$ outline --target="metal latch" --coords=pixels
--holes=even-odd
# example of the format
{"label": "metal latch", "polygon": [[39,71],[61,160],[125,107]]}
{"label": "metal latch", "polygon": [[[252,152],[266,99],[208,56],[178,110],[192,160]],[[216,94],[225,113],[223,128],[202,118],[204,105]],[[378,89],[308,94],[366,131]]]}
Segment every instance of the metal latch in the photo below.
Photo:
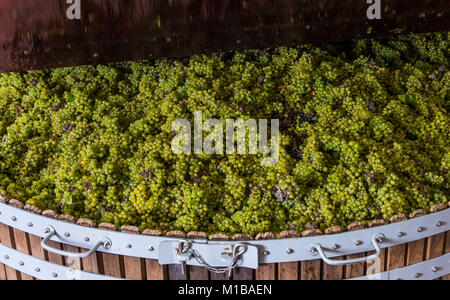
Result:
{"label": "metal latch", "polygon": [[233,243],[229,245],[223,244],[210,244],[205,242],[181,240],[177,241],[161,242],[158,248],[159,250],[158,260],[161,265],[174,264],[181,264],[184,273],[187,265],[201,266],[214,273],[224,273],[230,276],[233,269],[237,267],[244,267],[253,269],[257,269],[259,265],[258,252],[258,247],[242,243]]}

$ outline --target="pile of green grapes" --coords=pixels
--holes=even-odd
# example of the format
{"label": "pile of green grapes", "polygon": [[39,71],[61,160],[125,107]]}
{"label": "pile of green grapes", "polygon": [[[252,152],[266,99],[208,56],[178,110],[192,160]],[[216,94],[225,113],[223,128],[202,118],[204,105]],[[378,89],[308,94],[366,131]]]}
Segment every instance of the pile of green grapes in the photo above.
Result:
{"label": "pile of green grapes", "polygon": [[[0,193],[40,208],[118,225],[136,225],[143,229],[198,231],[226,234],[272,232],[345,226],[352,222],[389,218],[393,215],[448,202],[450,191],[450,107],[449,32],[403,36],[390,39],[366,40],[318,46],[306,46],[200,55],[182,59],[169,59],[0,74]],[[261,165],[262,155],[175,155],[171,149],[171,141],[177,133],[172,131],[172,121],[181,118],[193,121],[193,111],[203,111],[203,119],[280,119],[280,158],[276,165]]]}

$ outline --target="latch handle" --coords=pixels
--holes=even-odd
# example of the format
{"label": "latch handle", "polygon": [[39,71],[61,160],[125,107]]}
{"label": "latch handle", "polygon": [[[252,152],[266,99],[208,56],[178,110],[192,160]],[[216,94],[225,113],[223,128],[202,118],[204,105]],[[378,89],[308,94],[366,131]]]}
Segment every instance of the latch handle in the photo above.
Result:
{"label": "latch handle", "polygon": [[48,230],[49,229],[47,234],[44,238],[41,243],[42,248],[43,248],[48,251],[59,255],[67,257],[80,258],[84,258],[88,257],[98,250],[102,245],[105,249],[106,249],[110,248],[112,244],[110,240],[109,239],[105,237],[98,241],[89,251],[81,253],[77,253],[73,252],[65,251],[51,247],[47,244],[51,239],[52,237],[56,235],[56,231],[52,226],[48,226]]}

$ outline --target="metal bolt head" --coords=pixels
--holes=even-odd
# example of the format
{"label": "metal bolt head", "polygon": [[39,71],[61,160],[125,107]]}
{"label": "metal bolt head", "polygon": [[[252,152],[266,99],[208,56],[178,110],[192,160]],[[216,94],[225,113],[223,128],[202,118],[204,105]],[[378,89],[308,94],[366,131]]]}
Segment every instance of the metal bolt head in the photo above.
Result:
{"label": "metal bolt head", "polygon": [[38,267],[36,267],[35,270],[36,272],[40,272],[40,268]]}
{"label": "metal bolt head", "polygon": [[85,242],[89,242],[90,241],[89,237],[85,237],[84,240]]}
{"label": "metal bolt head", "polygon": [[7,260],[10,258],[8,257],[10,256],[6,255],[3,257]]}
{"label": "metal bolt head", "polygon": [[64,235],[66,238],[70,237],[70,233],[66,232],[65,234],[64,232]]}
{"label": "metal bolt head", "polygon": [[406,236],[406,233],[404,232],[400,232],[396,235],[400,238]]}
{"label": "metal bolt head", "polygon": [[24,266],[24,262],[22,261],[20,261],[19,264],[20,266]]}
{"label": "metal bolt head", "polygon": [[416,273],[415,276],[415,278],[419,278],[423,276],[423,274],[421,273]]}
{"label": "metal bolt head", "polygon": [[29,227],[33,227],[33,223],[30,222],[26,225]]}
{"label": "metal bolt head", "polygon": [[126,248],[131,249],[132,247],[132,245],[131,244],[127,244],[126,247]]}
{"label": "metal bolt head", "polygon": [[309,250],[310,254],[314,255],[314,256],[318,254],[318,252],[317,248],[313,247],[309,248]]}
{"label": "metal bolt head", "polygon": [[433,267],[432,270],[434,273],[438,272],[442,269],[439,267]]}
{"label": "metal bolt head", "polygon": [[334,250],[336,250],[340,248],[340,245],[338,244],[334,244],[333,247]]}
{"label": "metal bolt head", "polygon": [[112,245],[110,241],[109,240],[105,240],[103,244],[103,246],[105,249],[109,249],[111,246]]}
{"label": "metal bolt head", "polygon": [[266,256],[270,255],[270,251],[266,250],[262,253]]}
{"label": "metal bolt head", "polygon": [[46,228],[44,232],[46,234],[50,233],[51,230],[48,228]]}
{"label": "metal bolt head", "polygon": [[417,230],[417,232],[422,232],[426,229],[423,227],[418,227]]}
{"label": "metal bolt head", "polygon": [[153,246],[149,246],[148,251],[149,249],[149,253],[150,252],[154,251],[154,247]]}
{"label": "metal bolt head", "polygon": [[441,227],[445,224],[443,222],[439,221],[436,223],[437,228],[438,227]]}
{"label": "metal bolt head", "polygon": [[58,274],[56,273],[52,273],[52,277],[57,278],[58,276]]}
{"label": "metal bolt head", "polygon": [[13,222],[17,221],[17,219],[14,215],[11,219]]}
{"label": "metal bolt head", "polygon": [[362,241],[358,240],[355,242],[356,247],[357,246],[360,246],[364,243]]}
{"label": "metal bolt head", "polygon": [[294,253],[294,249],[290,248],[289,248],[286,250],[287,254],[293,254]]}

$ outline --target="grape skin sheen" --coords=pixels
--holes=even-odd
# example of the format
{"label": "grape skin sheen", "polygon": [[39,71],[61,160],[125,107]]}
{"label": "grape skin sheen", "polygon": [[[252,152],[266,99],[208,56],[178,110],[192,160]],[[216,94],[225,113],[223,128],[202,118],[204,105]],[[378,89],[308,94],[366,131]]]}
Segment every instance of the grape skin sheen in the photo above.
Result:
{"label": "grape skin sheen", "polygon": [[[305,46],[199,55],[181,59],[167,59],[0,74],[0,194],[40,208],[117,225],[135,225],[142,229],[199,231],[232,235],[238,233],[254,235],[265,232],[278,233],[285,230],[325,229],[336,225],[344,227],[353,222],[389,218],[394,215],[449,202],[450,187],[450,105],[449,32],[401,36],[388,39],[365,40],[319,46]],[[203,119],[280,119],[280,158],[277,164],[268,166],[260,164],[262,155],[176,155],[171,150],[171,141],[177,133],[171,131],[172,121],[182,118],[193,122],[194,111],[203,111]]]}

